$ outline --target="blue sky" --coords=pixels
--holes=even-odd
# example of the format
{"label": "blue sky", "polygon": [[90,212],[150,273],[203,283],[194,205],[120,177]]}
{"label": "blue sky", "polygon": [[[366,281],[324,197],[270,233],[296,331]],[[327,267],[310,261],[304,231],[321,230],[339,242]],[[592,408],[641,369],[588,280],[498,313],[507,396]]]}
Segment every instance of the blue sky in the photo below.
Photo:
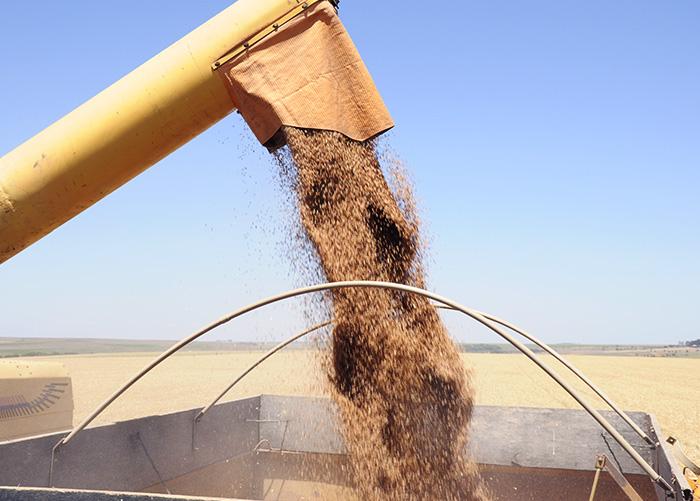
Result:
{"label": "blue sky", "polygon": [[[395,1],[344,0],[340,12],[398,125],[387,139],[412,172],[429,242],[429,288],[463,303],[510,319],[550,342],[669,343],[700,336],[700,233],[700,128],[699,3],[636,1],[451,2],[432,10]],[[0,336],[178,338],[234,308],[301,283],[286,253],[291,218],[276,180],[273,165],[237,115],[232,115],[127,185],[0,267]],[[0,155],[71,110],[228,5],[226,0],[71,2],[4,2],[0,11],[0,53],[4,67],[0,81]],[[215,333],[210,339],[277,340],[303,325],[302,302],[273,307]],[[496,341],[492,335],[453,315],[447,320],[458,341]]]}

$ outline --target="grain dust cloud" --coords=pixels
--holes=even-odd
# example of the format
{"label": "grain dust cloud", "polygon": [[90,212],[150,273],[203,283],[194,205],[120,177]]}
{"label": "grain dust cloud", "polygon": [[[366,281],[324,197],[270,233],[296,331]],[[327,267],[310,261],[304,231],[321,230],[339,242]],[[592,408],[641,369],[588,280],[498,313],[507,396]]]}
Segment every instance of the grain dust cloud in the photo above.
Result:
{"label": "grain dust cloud", "polygon": [[[438,314],[426,298],[402,292],[365,288],[337,289],[330,294],[327,306],[336,321],[325,366],[331,395],[339,410],[341,429],[348,450],[355,489],[360,498],[401,500],[410,499],[479,500],[489,499],[479,480],[476,466],[464,454],[473,402],[469,376]],[[424,288],[418,218],[410,202],[409,187],[401,186],[402,196],[396,196],[383,175],[374,141],[357,142],[337,132],[286,127],[279,131],[286,146],[275,153],[287,175],[298,206],[304,237],[313,250],[306,266],[319,269],[328,281],[359,280],[392,281]]]}

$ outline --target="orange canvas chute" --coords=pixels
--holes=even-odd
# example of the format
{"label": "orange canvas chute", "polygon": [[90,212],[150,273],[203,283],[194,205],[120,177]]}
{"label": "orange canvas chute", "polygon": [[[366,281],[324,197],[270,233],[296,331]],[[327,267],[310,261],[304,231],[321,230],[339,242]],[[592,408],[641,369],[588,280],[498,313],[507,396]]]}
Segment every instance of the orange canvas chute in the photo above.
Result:
{"label": "orange canvas chute", "polygon": [[359,141],[371,138],[393,127],[392,119],[370,75],[355,46],[330,3],[325,1],[316,3],[268,37],[227,63],[220,69],[234,103],[262,144],[266,144],[283,125],[305,128],[333,130]]}

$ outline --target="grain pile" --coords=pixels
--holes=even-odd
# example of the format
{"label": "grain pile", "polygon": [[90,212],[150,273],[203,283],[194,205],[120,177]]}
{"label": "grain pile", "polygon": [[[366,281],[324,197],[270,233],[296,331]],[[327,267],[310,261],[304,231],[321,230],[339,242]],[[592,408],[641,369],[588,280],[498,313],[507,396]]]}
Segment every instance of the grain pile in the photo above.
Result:
{"label": "grain pile", "polygon": [[[486,499],[475,467],[464,455],[473,400],[469,379],[456,349],[435,310],[425,298],[398,292],[364,288],[334,290],[329,303],[335,322],[327,368],[332,396],[340,411],[342,429],[353,469],[354,482],[360,496],[371,499]],[[361,279],[397,282],[424,287],[417,219],[410,206],[394,196],[382,173],[374,143],[354,141],[336,132],[299,129],[284,127],[282,140],[288,145],[277,156],[290,179],[295,193],[305,235],[315,252],[316,263],[308,263],[309,267],[319,266],[328,281]]]}

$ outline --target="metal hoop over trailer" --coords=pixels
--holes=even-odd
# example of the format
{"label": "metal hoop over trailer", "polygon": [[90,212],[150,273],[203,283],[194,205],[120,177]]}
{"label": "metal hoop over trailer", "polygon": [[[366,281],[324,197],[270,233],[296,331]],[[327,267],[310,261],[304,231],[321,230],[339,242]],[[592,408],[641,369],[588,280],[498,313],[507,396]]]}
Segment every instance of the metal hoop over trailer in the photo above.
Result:
{"label": "metal hoop over trailer", "polygon": [[[324,284],[298,289],[261,300],[225,316],[172,346],[117,390],[70,433],[0,444],[0,474],[0,485],[28,485],[137,492],[161,489],[168,493],[208,494],[215,484],[219,496],[264,499],[278,480],[290,495],[301,495],[307,489],[319,489],[319,482],[334,492],[349,488],[349,479],[343,476],[343,444],[337,432],[332,408],[325,400],[277,397],[275,411],[263,410],[262,396],[250,414],[216,421],[219,412],[235,404],[226,404],[169,415],[144,418],[85,430],[96,417],[153,368],[191,342],[229,321],[269,304],[304,294],[348,287],[378,287],[422,295],[469,316],[503,337],[553,378],[603,429],[602,433],[582,411],[540,409],[478,408],[468,451],[481,466],[491,490],[513,498],[509,488],[519,489],[518,497],[541,499],[547,493],[567,491],[566,499],[588,498],[613,499],[619,493],[630,499],[692,499],[691,489],[668,446],[657,434],[658,427],[653,417],[642,413],[625,414],[610,402],[616,413],[604,413],[597,411],[552,369],[537,358],[532,351],[495,324],[507,325],[517,332],[525,332],[500,319],[472,310],[444,297],[410,286],[381,282],[359,281]],[[143,454],[159,482],[146,485],[132,473],[117,481],[124,469],[113,470],[114,464],[135,465]],[[53,491],[4,488],[0,493],[0,500],[44,499]],[[260,459],[260,455],[269,458],[287,458],[282,464],[271,465]],[[253,441],[240,450],[241,434],[250,434]],[[610,477],[600,477],[607,460]],[[235,437],[235,444],[229,443],[217,434]],[[330,464],[334,474],[326,480]],[[239,464],[246,458],[251,464]],[[159,440],[147,440],[151,435]]]}

